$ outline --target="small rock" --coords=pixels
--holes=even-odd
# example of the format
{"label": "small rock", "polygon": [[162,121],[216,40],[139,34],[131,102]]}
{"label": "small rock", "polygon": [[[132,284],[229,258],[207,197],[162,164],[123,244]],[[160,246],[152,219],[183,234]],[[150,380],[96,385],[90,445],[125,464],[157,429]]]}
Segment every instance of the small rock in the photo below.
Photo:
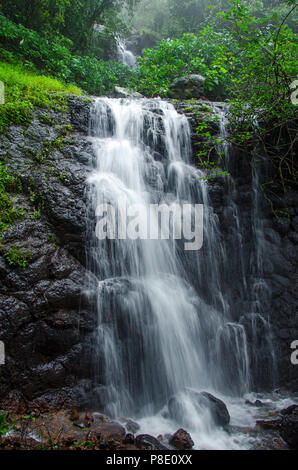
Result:
{"label": "small rock", "polygon": [[75,426],[81,429],[85,429],[86,427],[84,423],[76,422],[74,422],[74,426]]}
{"label": "small rock", "polygon": [[246,405],[258,407],[260,408],[261,407],[265,407],[266,405],[259,400],[254,401],[256,402],[251,402],[250,400],[246,400],[245,403]]}
{"label": "small rock", "polygon": [[79,419],[79,413],[77,409],[72,409],[70,416],[70,420],[74,422],[74,421],[78,421]]}
{"label": "small rock", "polygon": [[254,406],[261,408],[259,407],[265,407],[266,405],[259,400],[256,400],[254,404]]}
{"label": "small rock", "polygon": [[188,450],[193,448],[194,444],[193,440],[188,432],[182,429],[180,429],[170,438],[169,443],[172,445],[177,449],[182,450]]}
{"label": "small rock", "polygon": [[94,420],[93,416],[91,412],[86,412],[86,414],[84,420],[85,427],[90,427],[94,421]]}
{"label": "small rock", "polygon": [[124,444],[134,445],[133,444],[135,443],[135,439],[134,435],[129,433],[130,434],[127,434],[124,440]]}
{"label": "small rock", "polygon": [[282,419],[278,419],[274,420],[257,420],[256,423],[259,426],[264,429],[273,430],[277,430],[280,428],[281,420]]}
{"label": "small rock", "polygon": [[254,406],[254,403],[249,400],[245,400],[245,404],[250,406]]}
{"label": "small rock", "polygon": [[137,423],[131,420],[128,420],[126,424],[126,429],[130,432],[134,434],[140,429],[140,425]]}
{"label": "small rock", "polygon": [[99,415],[101,414],[97,415],[96,414],[97,419],[103,423],[108,423],[109,421],[109,419],[104,415]]}
{"label": "small rock", "polygon": [[159,441],[159,440],[152,436],[148,435],[138,435],[136,439],[136,445],[138,449],[143,450],[168,450],[168,448]]}
{"label": "small rock", "polygon": [[102,424],[97,426],[93,433],[96,437],[98,441],[102,442],[115,441],[120,442],[124,440],[126,434],[125,430],[119,423],[113,422],[112,423],[108,423]]}

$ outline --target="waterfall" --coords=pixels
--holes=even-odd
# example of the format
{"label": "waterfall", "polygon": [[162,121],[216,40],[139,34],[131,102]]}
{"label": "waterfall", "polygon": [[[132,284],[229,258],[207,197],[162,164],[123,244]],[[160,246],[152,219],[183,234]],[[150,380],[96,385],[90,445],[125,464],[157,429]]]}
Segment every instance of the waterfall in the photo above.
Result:
{"label": "waterfall", "polygon": [[[208,429],[210,422],[202,419],[198,410],[185,391],[191,390],[212,392],[218,396],[241,396],[248,392],[251,383],[246,330],[242,322],[233,318],[229,293],[226,288],[229,270],[229,260],[218,217],[210,201],[209,186],[204,172],[191,164],[191,131],[186,117],[175,110],[173,105],[159,99],[123,100],[98,98],[93,105],[90,122],[90,132],[95,156],[93,168],[88,180],[90,207],[89,241],[87,247],[89,267],[98,279],[96,310],[98,315],[97,346],[97,365],[94,375],[99,387],[100,402],[106,413],[114,417],[125,416],[143,418],[156,414],[165,407],[170,397],[178,394],[184,400],[186,421],[192,428]],[[125,204],[143,206],[145,218],[151,204],[204,205],[204,240],[202,249],[197,251],[184,251],[184,240],[164,239],[159,240],[137,239],[97,239],[95,232],[97,206],[107,204],[117,207],[119,201]],[[235,233],[239,230],[236,238],[237,248],[241,249],[240,221],[236,206],[232,197],[231,224]],[[246,280],[243,274],[242,287],[246,291]],[[158,229],[159,220],[152,221]]]}
{"label": "waterfall", "polygon": [[137,60],[134,54],[129,50],[127,48],[125,40],[119,37],[116,37],[117,50],[119,59],[123,64],[128,66],[130,68],[134,68],[136,64],[136,60]]}

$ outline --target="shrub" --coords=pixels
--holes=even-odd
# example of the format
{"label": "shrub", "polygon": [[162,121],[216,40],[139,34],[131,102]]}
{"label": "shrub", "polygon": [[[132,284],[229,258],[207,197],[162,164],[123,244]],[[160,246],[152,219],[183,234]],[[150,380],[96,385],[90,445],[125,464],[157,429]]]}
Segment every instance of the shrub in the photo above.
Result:
{"label": "shrub", "polygon": [[8,423],[8,413],[9,412],[5,411],[1,413],[0,414],[0,436],[4,436],[12,429],[12,425]]}
{"label": "shrub", "polygon": [[234,59],[232,55],[231,50],[236,48],[236,44],[227,32],[216,33],[211,27],[206,27],[198,34],[185,34],[180,38],[161,41],[156,49],[148,49],[139,61],[134,80],[134,87],[140,92],[150,96],[155,95],[167,96],[170,84],[176,79],[189,74],[200,74],[205,76],[207,90],[215,95],[225,96],[226,92],[228,79],[227,75],[228,69],[232,70]]}

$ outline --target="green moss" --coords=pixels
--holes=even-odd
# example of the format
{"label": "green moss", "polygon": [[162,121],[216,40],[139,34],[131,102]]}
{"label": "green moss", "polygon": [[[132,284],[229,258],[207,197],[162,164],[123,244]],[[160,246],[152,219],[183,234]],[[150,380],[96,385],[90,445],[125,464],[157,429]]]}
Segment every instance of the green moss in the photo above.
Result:
{"label": "green moss", "polygon": [[9,265],[19,267],[23,267],[25,270],[29,265],[30,261],[32,258],[32,254],[19,247],[15,245],[12,245],[9,250],[5,252],[3,256],[5,258]]}
{"label": "green moss", "polygon": [[12,224],[24,217],[24,211],[16,208],[16,198],[15,194],[22,190],[22,185],[20,179],[9,174],[5,165],[0,161],[0,231],[4,231]]}
{"label": "green moss", "polygon": [[46,114],[42,114],[39,118],[40,122],[44,124],[46,124],[52,126],[57,124],[57,121],[51,116]]}

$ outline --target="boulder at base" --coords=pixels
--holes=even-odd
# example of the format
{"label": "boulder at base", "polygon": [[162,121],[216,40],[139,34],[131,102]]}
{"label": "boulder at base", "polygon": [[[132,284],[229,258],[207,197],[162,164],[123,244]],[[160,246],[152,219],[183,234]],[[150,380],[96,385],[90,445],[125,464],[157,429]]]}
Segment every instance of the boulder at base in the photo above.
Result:
{"label": "boulder at base", "polygon": [[174,420],[186,426],[191,424],[187,418],[187,408],[184,404],[190,400],[200,416],[208,411],[215,425],[222,426],[228,425],[230,421],[230,416],[227,408],[224,402],[207,392],[200,392],[190,389],[185,389],[182,393],[175,395],[170,398],[168,403],[169,417]]}
{"label": "boulder at base", "polygon": [[293,414],[289,416],[285,416],[280,426],[280,434],[283,439],[288,445],[291,449],[298,449],[298,415],[294,414]]}
{"label": "boulder at base", "polygon": [[188,99],[195,98],[199,99],[204,95],[204,91],[205,79],[202,75],[190,75],[189,76],[183,77],[176,80],[170,85],[170,97],[176,99]]}

